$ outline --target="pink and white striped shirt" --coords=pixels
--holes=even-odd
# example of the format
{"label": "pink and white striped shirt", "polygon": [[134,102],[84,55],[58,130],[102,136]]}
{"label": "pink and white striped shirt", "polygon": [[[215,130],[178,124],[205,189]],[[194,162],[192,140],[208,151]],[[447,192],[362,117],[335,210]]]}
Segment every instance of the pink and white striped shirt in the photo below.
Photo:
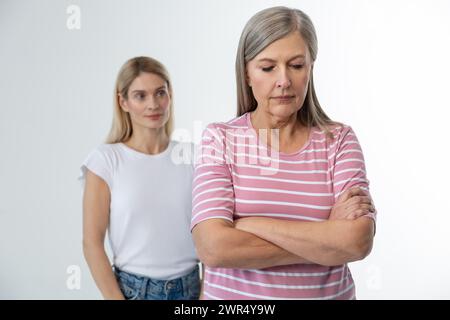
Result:
{"label": "pink and white striped shirt", "polygon": [[[203,221],[213,218],[220,218],[232,221],[241,217],[256,216],[290,220],[319,221],[328,219],[332,207],[340,194],[351,187],[359,186],[368,190],[369,183],[367,179],[362,151],[356,136],[349,126],[335,126],[332,130],[335,139],[327,138],[324,132],[315,127],[311,129],[308,141],[299,151],[291,154],[276,152],[260,142],[250,120],[250,112],[225,123],[210,124],[204,131],[200,150],[196,165],[193,184],[193,212],[190,230]],[[204,298],[209,299],[355,299],[354,283],[347,264],[330,267],[313,264],[296,264],[255,270],[205,267]],[[376,214],[369,216],[375,220]]]}

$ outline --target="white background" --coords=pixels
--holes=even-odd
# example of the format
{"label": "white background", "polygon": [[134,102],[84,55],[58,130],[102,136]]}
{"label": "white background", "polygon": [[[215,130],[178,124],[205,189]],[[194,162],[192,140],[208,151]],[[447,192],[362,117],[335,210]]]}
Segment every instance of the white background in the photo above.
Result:
{"label": "white background", "polygon": [[[81,245],[81,188],[77,179],[80,164],[91,149],[103,142],[111,123],[113,86],[118,69],[129,58],[139,55],[149,55],[162,61],[171,72],[175,93],[176,136],[187,132],[190,140],[197,141],[203,127],[211,122],[228,120],[235,116],[235,91],[234,60],[240,34],[247,20],[259,10],[276,5],[295,6],[310,15],[316,27],[319,40],[319,52],[315,67],[315,82],[320,102],[330,117],[353,126],[363,147],[373,197],[378,210],[377,234],[372,254],[363,261],[351,264],[359,299],[450,299],[450,267],[449,232],[450,218],[448,157],[450,92],[450,1],[401,0],[391,1],[333,0],[273,1],[264,0],[166,1],[33,1],[1,0],[0,8],[0,299],[100,299],[83,257]],[[66,11],[70,4],[79,6],[81,13],[81,29],[69,30],[66,25],[69,15]],[[80,266],[80,289],[70,289],[71,275],[66,270],[71,265]]]}

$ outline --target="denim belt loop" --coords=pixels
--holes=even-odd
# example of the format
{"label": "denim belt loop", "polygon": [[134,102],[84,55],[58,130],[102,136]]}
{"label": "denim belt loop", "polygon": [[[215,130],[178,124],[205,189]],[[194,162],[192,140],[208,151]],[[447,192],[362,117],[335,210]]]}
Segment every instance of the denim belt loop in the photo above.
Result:
{"label": "denim belt loop", "polygon": [[140,294],[143,298],[146,295],[147,289],[149,282],[150,279],[147,277],[143,277],[143,279],[140,290]]}
{"label": "denim belt loop", "polygon": [[164,283],[164,290],[165,294],[169,294],[170,292],[176,285],[174,282],[176,282],[176,280],[169,280]]}

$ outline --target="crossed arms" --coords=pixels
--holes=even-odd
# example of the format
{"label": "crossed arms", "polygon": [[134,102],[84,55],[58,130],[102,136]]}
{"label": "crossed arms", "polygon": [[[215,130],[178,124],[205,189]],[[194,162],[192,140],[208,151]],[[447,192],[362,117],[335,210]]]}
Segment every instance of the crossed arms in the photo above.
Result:
{"label": "crossed arms", "polygon": [[319,222],[291,221],[261,217],[242,218],[232,223],[223,219],[210,219],[199,223],[193,230],[193,237],[200,260],[206,265],[212,267],[260,269],[273,266],[303,263],[312,263],[327,266],[333,266],[363,259],[370,253],[372,247],[374,232],[374,221],[367,217],[368,213],[374,210],[370,197],[362,190],[357,187],[346,191],[338,200],[332,210],[329,220]]}

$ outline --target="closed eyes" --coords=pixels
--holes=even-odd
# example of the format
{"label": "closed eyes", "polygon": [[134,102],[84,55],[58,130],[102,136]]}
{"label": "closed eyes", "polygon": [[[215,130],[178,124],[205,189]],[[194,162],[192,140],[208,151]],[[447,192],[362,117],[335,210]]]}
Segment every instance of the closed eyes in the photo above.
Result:
{"label": "closed eyes", "polygon": [[[264,72],[270,72],[276,67],[274,66],[270,66],[268,67],[263,67],[260,69]],[[301,69],[305,66],[302,64],[292,64],[294,65],[289,65],[293,68],[297,70]]]}

